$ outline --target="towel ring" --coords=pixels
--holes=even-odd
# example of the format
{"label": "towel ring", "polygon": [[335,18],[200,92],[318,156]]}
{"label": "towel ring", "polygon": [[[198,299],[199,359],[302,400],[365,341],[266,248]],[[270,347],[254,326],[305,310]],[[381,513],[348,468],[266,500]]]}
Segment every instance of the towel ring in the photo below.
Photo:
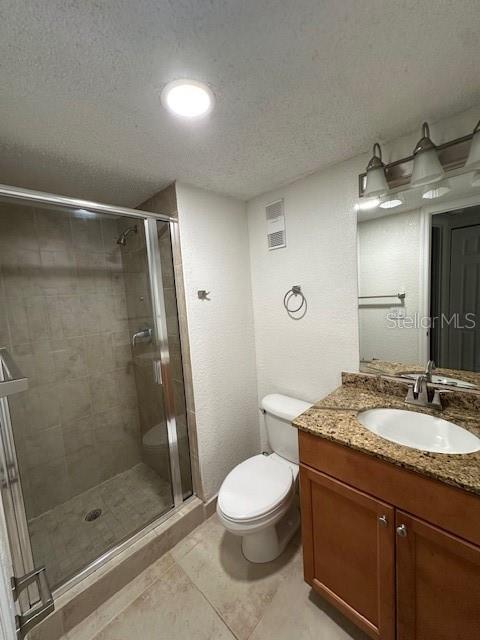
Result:
{"label": "towel ring", "polygon": [[[286,293],[284,297],[283,302],[285,308],[289,314],[295,313],[299,312],[306,303],[306,299],[299,285],[293,285]],[[299,295],[301,299],[300,304],[297,308],[293,308],[293,309],[289,307],[289,302],[292,297],[297,297]]]}

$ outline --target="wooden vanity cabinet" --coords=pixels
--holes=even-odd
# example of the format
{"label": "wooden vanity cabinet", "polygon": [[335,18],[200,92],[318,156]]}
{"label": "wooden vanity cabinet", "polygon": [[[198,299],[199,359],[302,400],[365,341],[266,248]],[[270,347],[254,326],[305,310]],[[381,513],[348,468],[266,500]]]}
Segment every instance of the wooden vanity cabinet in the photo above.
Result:
{"label": "wooden vanity cabinet", "polygon": [[305,581],[372,638],[384,640],[472,640],[480,637],[480,500],[477,496],[404,470],[364,454],[300,431],[300,489]]}
{"label": "wooden vanity cabinet", "polygon": [[305,580],[321,595],[372,637],[395,640],[394,602],[395,597],[394,582],[394,509],[390,506],[325,475],[311,469],[301,468],[301,501]]}
{"label": "wooden vanity cabinet", "polygon": [[419,519],[397,510],[396,515],[396,527],[406,535],[397,535],[396,542],[397,622],[397,640],[469,640],[480,637],[480,549],[459,538],[426,523]]}

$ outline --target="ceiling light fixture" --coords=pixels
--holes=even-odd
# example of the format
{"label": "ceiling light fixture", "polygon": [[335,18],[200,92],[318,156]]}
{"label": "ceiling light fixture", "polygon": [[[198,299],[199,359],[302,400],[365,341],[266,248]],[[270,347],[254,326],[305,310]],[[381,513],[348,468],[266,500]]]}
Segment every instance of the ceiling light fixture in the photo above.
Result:
{"label": "ceiling light fixture", "polygon": [[389,189],[386,179],[384,169],[385,165],[382,161],[382,152],[379,144],[375,143],[373,146],[373,155],[367,166],[366,173],[366,183],[364,193],[364,197],[375,197],[384,195]]}
{"label": "ceiling light fixture", "polygon": [[450,192],[451,188],[448,180],[444,179],[425,188],[422,194],[422,198],[427,199],[435,199],[440,197]]}
{"label": "ceiling light fixture", "polygon": [[168,83],[162,91],[161,98],[162,103],[165,108],[175,115],[186,118],[192,119],[201,117],[206,115],[212,110],[214,102],[214,95],[208,86],[203,83],[191,80],[181,79]]}
{"label": "ceiling light fixture", "polygon": [[422,137],[414,149],[414,163],[412,175],[410,183],[411,187],[418,187],[427,185],[440,180],[444,177],[444,170],[439,160],[437,150],[435,145],[430,138],[430,133],[428,123],[424,122],[422,126]]}

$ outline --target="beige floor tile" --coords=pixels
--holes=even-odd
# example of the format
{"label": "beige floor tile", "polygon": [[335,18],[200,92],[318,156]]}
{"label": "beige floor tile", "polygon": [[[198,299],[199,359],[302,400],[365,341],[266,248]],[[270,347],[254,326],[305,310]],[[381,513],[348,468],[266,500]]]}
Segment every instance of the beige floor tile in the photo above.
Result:
{"label": "beige floor tile", "polygon": [[127,585],[99,607],[89,616],[65,635],[63,640],[90,640],[113,621],[117,619],[119,615],[147,590],[150,586],[164,575],[173,566],[174,562],[170,553],[167,553],[151,565]]}
{"label": "beige floor tile", "polygon": [[178,565],[174,566],[152,585],[110,624],[96,636],[94,640],[185,640],[189,639],[202,640],[234,640],[233,636],[211,606]]}
{"label": "beige floor tile", "polygon": [[303,571],[301,555],[295,559],[295,566],[279,587],[270,605],[249,640],[369,640],[366,636],[332,607],[311,590],[309,586],[303,581]]}
{"label": "beige floor tile", "polygon": [[[215,514],[191,536],[199,541],[183,555],[178,548],[173,554],[176,560],[216,610],[234,634],[240,640],[246,640],[261,619],[283,579],[287,576],[299,553],[299,545],[292,543],[277,561],[266,564],[254,564],[245,560],[241,552],[241,539],[226,532]],[[190,540],[186,540],[184,546],[188,545]]]}

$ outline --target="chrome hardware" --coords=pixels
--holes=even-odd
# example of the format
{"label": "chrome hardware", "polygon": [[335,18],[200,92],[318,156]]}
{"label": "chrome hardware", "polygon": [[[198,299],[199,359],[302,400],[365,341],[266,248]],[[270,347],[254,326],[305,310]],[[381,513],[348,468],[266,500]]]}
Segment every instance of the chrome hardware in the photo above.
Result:
{"label": "chrome hardware", "polygon": [[0,398],[24,391],[28,388],[28,379],[22,373],[14,361],[8,350],[5,348],[0,348]]}
{"label": "chrome hardware", "polygon": [[10,463],[0,464],[0,485],[2,489],[6,489],[19,480],[18,473],[17,465],[12,462],[8,462]]}
{"label": "chrome hardware", "polygon": [[388,520],[386,516],[384,515],[378,517],[378,521],[381,526],[386,527],[388,526]]}
{"label": "chrome hardware", "polygon": [[432,381],[432,373],[434,369],[435,371],[436,366],[434,361],[432,360],[428,360],[425,371],[426,381],[429,383],[433,382]]}
{"label": "chrome hardware", "polygon": [[[300,319],[304,317],[306,313],[307,309],[307,301],[301,289],[301,285],[293,285],[286,293],[283,300],[283,304],[286,310],[290,317],[294,319]],[[297,306],[293,307],[290,306],[290,302],[292,298],[296,298],[298,295],[300,298],[300,303],[296,302]],[[302,314],[297,317],[292,315],[298,312]]]}
{"label": "chrome hardware", "polygon": [[[405,292],[397,292],[397,293],[386,295],[388,294],[375,296],[374,295],[362,296],[358,296],[359,301],[360,300],[366,299],[393,298],[397,298],[401,301],[405,300],[406,294]],[[397,305],[398,307],[398,302]]]}
{"label": "chrome hardware", "polygon": [[401,537],[406,537],[407,535],[407,530],[406,525],[402,524],[396,528],[397,535]]}
{"label": "chrome hardware", "polygon": [[425,389],[426,391],[426,387],[424,387],[424,383],[426,383],[426,377],[423,375],[419,375],[416,379],[413,386],[413,397],[416,401],[418,399],[420,394],[424,392]]}
{"label": "chrome hardware", "polygon": [[202,300],[210,300],[209,296],[210,292],[205,290],[198,290],[197,293],[199,299]]}
{"label": "chrome hardware", "polygon": [[31,585],[36,583],[40,597],[40,605],[35,605],[29,612],[20,615],[16,615],[16,628],[18,640],[23,640],[30,630],[50,614],[54,609],[54,603],[51,591],[47,579],[45,567],[41,567],[30,572],[20,578],[12,577],[11,582],[12,595],[15,601],[19,598],[20,594]]}
{"label": "chrome hardware", "polygon": [[426,407],[430,407],[439,409],[443,409],[440,393],[438,389],[430,388],[429,389],[426,375],[419,375],[416,379],[414,384],[408,386],[408,390],[405,402],[409,404]]}
{"label": "chrome hardware", "polygon": [[151,340],[152,336],[152,329],[147,327],[146,327],[142,329],[132,335],[132,345],[134,348],[138,340]]}
{"label": "chrome hardware", "polygon": [[153,370],[154,382],[158,385],[162,385],[163,381],[162,379],[161,360],[159,359],[154,359],[153,362]]}

